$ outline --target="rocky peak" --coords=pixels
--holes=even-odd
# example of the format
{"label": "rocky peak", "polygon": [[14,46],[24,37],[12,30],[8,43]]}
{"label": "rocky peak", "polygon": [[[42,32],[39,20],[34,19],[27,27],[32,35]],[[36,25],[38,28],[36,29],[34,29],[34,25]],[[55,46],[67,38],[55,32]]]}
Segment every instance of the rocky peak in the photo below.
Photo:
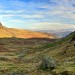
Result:
{"label": "rocky peak", "polygon": [[1,22],[0,23],[0,28],[3,28],[3,26]]}

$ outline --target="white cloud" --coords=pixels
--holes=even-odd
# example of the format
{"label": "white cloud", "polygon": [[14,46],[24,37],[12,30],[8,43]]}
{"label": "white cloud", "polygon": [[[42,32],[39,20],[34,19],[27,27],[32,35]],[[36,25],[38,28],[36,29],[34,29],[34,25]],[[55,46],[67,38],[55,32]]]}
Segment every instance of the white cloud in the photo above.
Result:
{"label": "white cloud", "polygon": [[19,17],[28,18],[44,18],[44,15],[36,14],[28,15],[30,14],[23,14],[18,16],[21,16]]}
{"label": "white cloud", "polygon": [[9,20],[12,22],[19,23],[24,23],[24,21],[22,20],[18,20],[20,19],[15,20],[11,19],[13,20]]}
{"label": "white cloud", "polygon": [[[2,20],[7,22],[7,19],[9,24],[10,20],[13,24],[14,23],[16,22],[15,26],[17,25],[18,27],[18,23],[25,24],[29,25],[29,28],[36,29],[58,29],[71,28],[75,28],[75,25],[70,25],[69,22],[71,22],[71,24],[73,20],[73,24],[75,21],[74,22],[75,18],[75,9],[72,5],[73,2],[71,2],[75,0],[54,0],[55,3],[57,3],[57,5],[52,5],[44,3],[40,3],[28,2],[27,3],[20,0],[14,0],[16,1],[10,0],[10,3],[9,0],[6,4],[5,2],[4,8],[5,7],[6,10],[2,9],[0,9],[0,19],[2,22]],[[3,7],[1,4],[0,7],[1,8]],[[67,22],[64,20],[67,19]],[[45,22],[46,21],[51,21],[49,22]],[[71,19],[72,21],[68,20]],[[33,20],[31,21],[28,20]],[[59,23],[56,22],[58,21]],[[40,20],[40,24],[39,22]],[[44,22],[42,22],[43,20]],[[10,6],[7,6],[8,5]],[[52,22],[53,21],[55,22]]]}
{"label": "white cloud", "polygon": [[35,23],[31,28],[31,29],[36,30],[55,30],[62,29],[75,28],[75,25],[67,24],[54,22],[41,22],[39,23]]}
{"label": "white cloud", "polygon": [[0,13],[11,14],[13,13],[14,14],[24,13],[26,11],[24,10],[1,10],[0,8]]}

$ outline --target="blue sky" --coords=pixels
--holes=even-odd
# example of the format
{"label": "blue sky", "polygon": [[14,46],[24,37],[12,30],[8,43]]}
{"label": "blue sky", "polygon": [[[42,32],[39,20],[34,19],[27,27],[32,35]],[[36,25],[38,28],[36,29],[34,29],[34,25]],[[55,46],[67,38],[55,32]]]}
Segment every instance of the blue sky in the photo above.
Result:
{"label": "blue sky", "polygon": [[51,30],[66,29],[71,29],[75,28],[75,0],[0,0],[0,22],[2,22],[4,26],[9,27],[22,29],[37,30]]}

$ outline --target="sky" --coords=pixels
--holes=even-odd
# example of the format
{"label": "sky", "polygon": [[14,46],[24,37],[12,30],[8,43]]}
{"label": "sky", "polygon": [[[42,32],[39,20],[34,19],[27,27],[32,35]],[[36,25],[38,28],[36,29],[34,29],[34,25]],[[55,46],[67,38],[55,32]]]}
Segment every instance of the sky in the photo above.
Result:
{"label": "sky", "polygon": [[52,30],[67,29],[74,29],[75,27],[75,0],[0,0],[0,23],[1,21],[3,25],[10,28],[28,29],[29,30]]}

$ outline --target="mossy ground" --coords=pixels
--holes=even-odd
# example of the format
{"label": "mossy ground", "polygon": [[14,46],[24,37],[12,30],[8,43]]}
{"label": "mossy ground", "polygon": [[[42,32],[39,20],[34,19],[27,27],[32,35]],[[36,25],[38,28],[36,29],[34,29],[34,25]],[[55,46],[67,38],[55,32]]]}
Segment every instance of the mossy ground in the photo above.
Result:
{"label": "mossy ground", "polygon": [[[42,40],[36,39],[27,39],[7,38],[0,39],[0,75],[23,75],[27,74],[32,75],[56,75],[54,74],[58,75],[58,74],[62,75],[62,72],[69,71],[70,71],[72,75],[75,75],[75,48],[74,46],[75,42],[73,42],[69,43],[73,35],[72,33],[70,36],[68,36],[65,38],[59,40],[55,40],[53,43],[51,40],[44,40],[40,39]],[[42,58],[44,55],[51,56],[58,62],[58,66],[52,71],[44,71],[39,69],[39,66],[41,62]]]}

